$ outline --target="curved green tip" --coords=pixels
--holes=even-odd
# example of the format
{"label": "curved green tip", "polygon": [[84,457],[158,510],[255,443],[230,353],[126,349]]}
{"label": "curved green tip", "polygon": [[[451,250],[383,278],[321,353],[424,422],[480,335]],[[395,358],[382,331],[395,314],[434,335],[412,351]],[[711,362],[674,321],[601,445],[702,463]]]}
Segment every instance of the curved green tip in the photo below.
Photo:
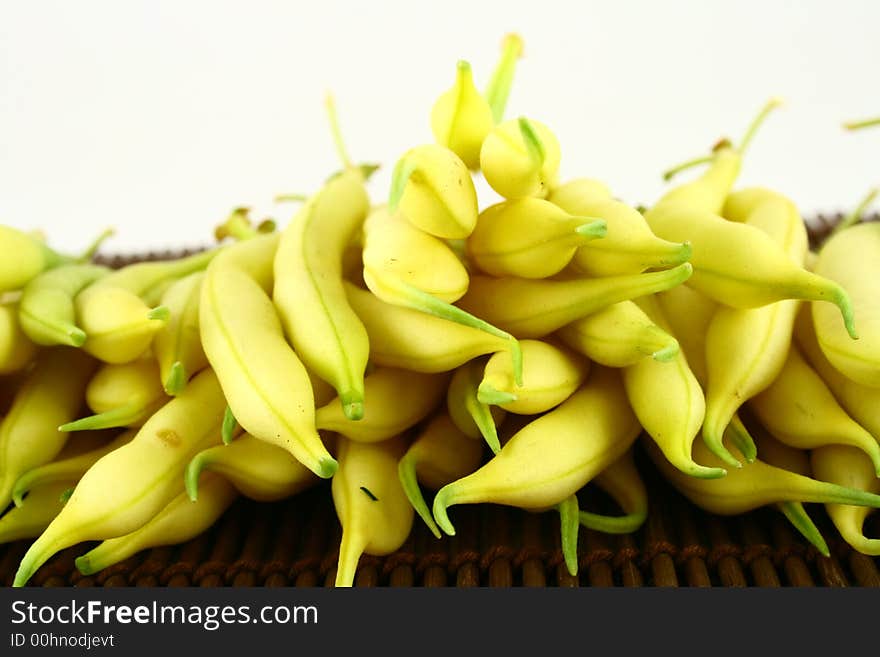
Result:
{"label": "curved green tip", "polygon": [[351,421],[358,421],[362,419],[364,415],[363,393],[352,392],[346,392],[340,395],[340,401],[342,405],[343,412],[346,418]]}
{"label": "curved green tip", "polygon": [[82,575],[92,575],[100,569],[94,566],[88,553],[75,558],[75,566]]}
{"label": "curved green tip", "polygon": [[12,500],[15,506],[16,507],[20,508],[23,503],[24,495],[28,492],[26,488],[19,488],[16,486],[12,493]]}
{"label": "curved green tip", "polygon": [[523,40],[517,33],[507,33],[502,42],[502,51],[500,59],[490,79],[485,91],[484,96],[491,109],[494,123],[499,124],[503,118],[508,97],[512,86],[517,60],[522,56],[523,48]]}
{"label": "curved green tip", "polygon": [[556,506],[560,516],[561,546],[565,563],[570,576],[576,576],[578,572],[578,555],[577,550],[578,546],[579,522],[578,502],[574,494]]}
{"label": "curved green tip", "polygon": [[20,562],[13,581],[13,588],[19,588],[25,586],[37,570],[57,552],[56,548],[58,541],[54,540],[56,537],[49,538],[48,532],[44,532],[41,536],[34,541]]}
{"label": "curved green tip", "polygon": [[77,419],[59,426],[57,431],[66,432],[71,432],[102,429],[128,426],[144,413],[144,407],[136,403],[130,403],[105,412]]}
{"label": "curved green tip", "polygon": [[71,346],[77,347],[81,347],[85,342],[87,338],[87,334],[81,329],[77,327],[73,327],[67,331],[67,336],[69,339]]}
{"label": "curved green tip", "polygon": [[838,233],[861,221],[864,213],[867,209],[880,193],[880,188],[875,187],[869,190],[866,195],[855,208],[842,219],[831,231],[831,235]]}
{"label": "curved green tip", "polygon": [[274,202],[278,203],[289,202],[305,202],[309,200],[309,196],[307,194],[297,193],[282,193],[284,194],[279,194],[274,197]]}
{"label": "curved green tip", "polygon": [[221,428],[221,438],[223,443],[227,445],[231,443],[234,438],[234,434],[237,424],[236,418],[228,404],[225,410]]}
{"label": "curved green tip", "polygon": [[742,463],[731,454],[724,446],[721,439],[716,432],[708,432],[704,430],[702,436],[705,444],[711,452],[729,466],[737,468],[743,468]]}
{"label": "curved green tip", "polygon": [[527,150],[531,158],[538,168],[543,166],[546,156],[546,152],[543,144],[541,140],[530,121],[524,117],[519,117],[518,122],[520,132]]}
{"label": "curved green tip", "polygon": [[854,316],[854,309],[850,297],[843,288],[837,286],[837,290],[835,295],[834,302],[840,310],[846,330],[850,337],[854,340],[860,339],[855,327]]}
{"label": "curved green tip", "polygon": [[783,502],[778,505],[779,509],[789,521],[795,529],[825,557],[830,557],[830,552],[828,546],[821,533],[805,510],[803,504],[796,502]]}
{"label": "curved green tip", "polygon": [[842,124],[844,129],[852,131],[875,126],[880,126],[880,117],[873,117],[868,119],[854,120],[847,121]]}
{"label": "curved green tip", "polygon": [[85,418],[81,418],[58,426],[57,429],[60,432],[72,432],[84,430],[89,430],[94,428],[93,418],[97,416],[90,416]]}
{"label": "curved green tip", "polygon": [[187,465],[184,477],[185,489],[190,500],[194,502],[198,500],[198,485],[201,473],[205,464],[203,453],[205,452],[200,452],[193,457]]}
{"label": "curved green tip", "polygon": [[31,470],[18,478],[14,483],[11,493],[12,501],[16,507],[21,507],[25,496],[31,489],[33,478],[31,474],[35,470]]}
{"label": "curved green tip", "polygon": [[671,341],[670,344],[663,348],[653,352],[652,357],[655,360],[659,362],[667,362],[672,361],[676,357],[680,350],[680,346],[677,340],[670,336]]}
{"label": "curved green tip", "polygon": [[170,368],[168,377],[164,383],[164,388],[166,393],[171,396],[175,396],[181,393],[187,384],[187,375],[182,361],[175,361]]}
{"label": "curved green tip", "polygon": [[490,384],[483,381],[479,386],[477,392],[477,398],[480,403],[488,405],[494,405],[498,406],[518,400],[517,395],[512,393],[499,391]]}
{"label": "curved green tip", "polygon": [[494,326],[455,305],[445,302],[418,288],[395,277],[389,277],[382,282],[396,293],[401,304],[446,320],[483,331],[508,342],[513,366],[515,383],[518,387],[522,387],[522,353],[520,344],[513,335]]}
{"label": "curved green tip", "polygon": [[685,473],[696,478],[705,479],[716,479],[721,478],[727,475],[727,469],[720,467],[712,467],[702,465],[693,461],[689,461],[684,467],[678,467]]}
{"label": "curved green tip", "polygon": [[693,251],[692,245],[690,241],[686,241],[681,243],[678,249],[678,261],[674,264],[678,264],[682,262],[687,262],[691,259]]}
{"label": "curved green tip", "polygon": [[338,462],[330,456],[319,459],[318,466],[318,472],[315,474],[324,479],[328,479],[334,476],[338,469]]}
{"label": "curved green tip", "polygon": [[753,463],[757,457],[757,447],[755,442],[749,431],[742,422],[738,414],[734,414],[729,423],[722,434],[723,438],[728,438],[748,463]]}
{"label": "curved green tip", "polygon": [[880,495],[861,490],[826,482],[821,482],[817,488],[816,502],[827,503],[845,504],[875,508],[880,508]]}
{"label": "curved green tip", "polygon": [[417,479],[416,465],[415,460],[408,454],[401,459],[398,464],[398,475],[404,491],[410,503],[416,512],[422,519],[432,533],[437,539],[441,539],[441,533],[426,503]]}
{"label": "curved green tip", "polygon": [[347,404],[343,404],[343,412],[347,419],[354,421],[358,421],[362,419],[364,415],[363,402],[352,402]]}
{"label": "curved green tip", "polygon": [[417,168],[416,162],[407,154],[400,159],[393,170],[388,203],[388,209],[391,214],[395,212],[403,195],[408,182]]}
{"label": "curved green tip", "polygon": [[523,387],[523,377],[522,370],[523,366],[522,359],[522,353],[521,346],[515,337],[511,336],[509,339],[511,343],[510,346],[510,352],[512,361],[514,376],[514,382],[517,387]]}
{"label": "curved green tip", "polygon": [[76,260],[79,262],[86,262],[91,260],[105,240],[115,234],[115,228],[107,228],[92,242]]}
{"label": "curved green tip", "polygon": [[603,220],[600,219],[596,220],[592,220],[588,223],[582,224],[575,229],[575,232],[581,236],[595,239],[605,237],[607,234],[607,223]]}
{"label": "curved green tip", "polygon": [[714,155],[706,155],[691,159],[669,168],[662,173],[662,178],[664,182],[668,182],[679,173],[690,168],[704,164],[710,163],[713,159]]}
{"label": "curved green tip", "polygon": [[491,410],[487,404],[482,403],[477,399],[471,398],[466,401],[466,407],[469,415],[474,422],[484,440],[494,454],[498,454],[501,448],[494,419]]}
{"label": "curved green tip", "polygon": [[769,114],[774,110],[782,106],[784,102],[782,98],[774,96],[769,99],[754,118],[747,128],[738,148],[739,154],[744,154],[752,140],[758,129],[762,125]]}
{"label": "curved green tip", "polygon": [[628,534],[636,531],[643,525],[647,518],[648,512],[646,508],[635,512],[618,516],[612,516],[597,514],[586,511],[580,511],[578,515],[579,524],[587,528],[609,534]]}
{"label": "curved green tip", "polygon": [[446,499],[451,497],[451,483],[442,488],[435,496],[432,511],[432,513],[437,525],[449,536],[454,536],[456,532],[454,527],[448,517],[447,509],[453,501]]}
{"label": "curved green tip", "polygon": [[170,317],[170,311],[166,306],[160,305],[155,308],[151,309],[147,314],[147,318],[153,320],[157,320],[167,322]]}
{"label": "curved green tip", "polygon": [[880,478],[880,444],[870,435],[865,438],[867,438],[866,447],[864,450],[866,452],[875,468],[875,473],[878,478]]}

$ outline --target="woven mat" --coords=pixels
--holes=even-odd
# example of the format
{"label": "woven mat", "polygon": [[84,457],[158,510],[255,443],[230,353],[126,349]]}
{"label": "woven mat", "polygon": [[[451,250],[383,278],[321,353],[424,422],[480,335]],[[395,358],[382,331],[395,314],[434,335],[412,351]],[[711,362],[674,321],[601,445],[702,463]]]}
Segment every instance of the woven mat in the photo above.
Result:
{"label": "woven mat", "polygon": [[[638,447],[637,464],[648,486],[651,507],[647,523],[635,534],[612,536],[581,528],[579,547],[579,576],[571,577],[565,567],[559,543],[558,516],[554,513],[533,514],[495,504],[455,506],[449,511],[458,535],[436,540],[417,517],[407,544],[387,557],[362,556],[355,582],[355,586],[487,586],[500,587],[539,586],[735,586],[880,586],[880,558],[860,555],[842,541],[820,505],[806,505],[829,544],[831,556],[826,559],[796,533],[780,513],[768,508],[733,517],[720,517],[700,511],[664,482]],[[185,544],[150,549],[91,576],[81,576],[74,567],[74,559],[97,543],[82,544],[58,553],[35,574],[29,586],[333,586],[341,530],[333,509],[328,483],[322,485],[283,502],[270,504],[238,500],[210,530]],[[0,548],[0,584],[8,586],[29,542],[23,540]],[[581,503],[595,510],[610,511],[610,502],[596,491],[584,490]],[[866,526],[867,533],[880,536],[880,514],[873,514]]]}
{"label": "woven mat", "polygon": [[[613,536],[582,528],[579,543],[579,576],[568,575],[559,543],[559,525],[556,513],[535,514],[497,505],[455,506],[449,511],[458,535],[436,540],[417,517],[409,539],[399,551],[385,557],[363,556],[355,580],[355,586],[555,587],[602,586],[774,587],[787,586],[880,586],[880,558],[860,555],[843,542],[821,505],[806,505],[828,543],[832,556],[825,558],[796,533],[780,513],[768,507],[736,517],[722,517],[702,512],[663,481],[637,445],[636,462],[649,490],[650,512],[646,524],[634,534]],[[239,499],[211,529],[185,544],[150,549],[89,577],[80,575],[73,560],[97,543],[77,545],[56,555],[38,570],[28,585],[37,587],[64,586],[201,586],[333,586],[341,531],[333,506],[327,481],[315,488],[283,502],[268,504]],[[0,547],[0,584],[8,587],[30,541],[20,541]],[[194,251],[153,252],[137,256],[98,257],[102,263],[117,267],[135,260],[156,260],[183,256]],[[818,216],[809,223],[812,244],[818,244],[842,215]],[[613,506],[601,493],[587,489],[580,494],[582,507],[613,513]],[[867,536],[880,536],[880,514],[872,514],[865,526]]]}

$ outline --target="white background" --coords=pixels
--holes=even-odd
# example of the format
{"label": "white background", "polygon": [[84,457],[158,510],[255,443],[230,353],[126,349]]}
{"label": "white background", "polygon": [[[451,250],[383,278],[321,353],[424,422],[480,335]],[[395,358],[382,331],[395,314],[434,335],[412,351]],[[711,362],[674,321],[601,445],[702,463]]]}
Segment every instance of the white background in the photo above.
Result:
{"label": "white background", "polygon": [[849,209],[880,179],[880,129],[844,133],[842,120],[880,115],[880,3],[873,0],[716,2],[688,0],[598,2],[445,0],[441,2],[371,0],[366,2],[192,1],[0,0],[0,222],[45,232],[50,244],[64,250],[78,250],[107,225],[118,230],[104,251],[130,252],[209,243],[213,228],[234,205],[249,205],[258,219],[269,214],[285,224],[293,207],[272,204],[273,195],[285,191],[312,192],[337,165],[323,110],[324,91],[335,93],[342,125],[353,158],[384,163],[372,186],[376,199],[385,197],[393,160],[409,146],[431,140],[427,115],[436,96],[452,84],[456,59],[469,59],[481,88],[496,63],[502,35],[518,31],[526,42],[506,116],[525,114],[551,125],[562,143],[562,177],[588,175],[604,179],[618,196],[633,203],[650,203],[665,189],[659,175],[665,167],[704,152],[723,134],[738,138],[754,113],[771,95],[783,96],[787,105],[770,118],[749,152],[740,183],[769,185],[793,197],[805,215]]}

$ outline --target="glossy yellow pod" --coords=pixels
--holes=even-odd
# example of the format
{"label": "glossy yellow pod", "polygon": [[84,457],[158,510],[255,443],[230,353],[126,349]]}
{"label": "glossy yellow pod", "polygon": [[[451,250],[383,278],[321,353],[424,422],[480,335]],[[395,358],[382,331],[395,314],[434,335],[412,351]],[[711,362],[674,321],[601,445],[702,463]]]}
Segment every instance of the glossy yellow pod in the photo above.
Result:
{"label": "glossy yellow pod", "polygon": [[[716,479],[704,479],[688,476],[671,465],[652,441],[643,440],[646,450],[663,477],[693,503],[708,512],[723,515],[734,515],[746,513],[759,507],[789,501],[808,503],[833,503],[852,504],[880,508],[880,495],[873,494],[811,478],[769,464],[759,459],[728,471],[726,476]],[[721,461],[700,441],[695,441],[693,458],[711,465],[723,465]]]}
{"label": "glossy yellow pod", "polygon": [[78,447],[80,443],[89,443],[85,435],[77,435],[74,441],[69,441],[62,452],[52,461],[27,471],[16,480],[13,491],[13,502],[20,507],[25,496],[32,489],[42,487],[52,483],[78,481],[92,465],[105,455],[131,441],[136,434],[137,429],[130,429],[121,433],[110,441],[105,441],[86,450],[71,450],[72,447]]}
{"label": "glossy yellow pod", "polygon": [[287,335],[295,351],[307,368],[332,385],[339,395],[344,412],[354,420],[363,414],[363,380],[369,353],[368,337],[363,325],[348,303],[343,286],[343,262],[346,249],[360,231],[369,210],[369,200],[362,175],[358,169],[350,168],[329,181],[318,193],[306,202],[284,230],[274,260],[273,300]]}
{"label": "glossy yellow pod", "polygon": [[181,394],[171,399],[148,420],[129,443],[103,456],[84,474],[64,508],[22,558],[13,586],[23,586],[38,568],[57,552],[86,540],[103,540],[127,534],[143,526],[168,504],[181,490],[185,466],[194,454],[220,439],[220,428],[226,403],[221,387],[212,369],[206,369],[194,378]]}
{"label": "glossy yellow pod", "polygon": [[[660,448],[665,458],[675,467],[689,476],[703,478],[717,478],[725,475],[725,469],[706,465],[692,458],[693,444],[705,418],[705,401],[703,389],[689,365],[686,355],[680,349],[670,361],[663,362],[652,359],[643,359],[621,370],[626,394],[632,409],[645,431]],[[665,319],[652,296],[643,300],[642,310],[654,321],[664,323]]]}
{"label": "glossy yellow pod", "polygon": [[533,280],[509,277],[501,278],[479,275],[473,276],[467,293],[458,303],[464,309],[519,338],[538,338],[543,337],[576,320],[613,304],[662,291],[683,283],[691,276],[692,268],[688,262],[674,268],[655,272],[600,278],[586,278],[570,280]]}
{"label": "glossy yellow pod", "polygon": [[398,464],[407,448],[407,442],[401,435],[378,443],[362,443],[340,438],[338,448],[339,469],[331,483],[331,490],[336,512],[342,528],[342,533],[335,587],[349,587],[353,585],[361,554],[381,556],[394,552],[405,542],[411,531],[414,517],[414,510],[404,491],[397,472]]}
{"label": "glossy yellow pod", "polygon": [[798,314],[795,323],[794,337],[796,343],[812,367],[821,377],[825,384],[850,417],[876,437],[880,435],[880,389],[862,385],[848,378],[835,368],[825,356],[817,340],[809,306],[804,304]]}
{"label": "glossy yellow pod", "polygon": [[30,492],[20,505],[12,508],[0,517],[0,545],[15,541],[36,538],[45,530],[62,509],[66,500],[66,495],[75,485],[76,481],[66,481],[62,480],[39,486]]}
{"label": "glossy yellow pod", "polygon": [[94,281],[76,295],[74,302],[78,326],[86,333],[86,339],[81,348],[104,362],[119,364],[136,359],[147,351],[155,334],[160,330],[169,317],[168,309],[159,304],[163,293],[174,280],[206,267],[221,249],[213,249],[177,260],[135,263],[114,271]]}
{"label": "glossy yellow pod", "polygon": [[581,245],[573,256],[572,265],[575,270],[596,277],[641,273],[649,269],[660,269],[675,266],[687,261],[691,254],[691,248],[687,241],[678,242],[662,239],[654,234],[642,214],[636,209],[615,199],[586,194],[579,196],[554,192],[548,199],[571,214],[596,217],[605,221],[607,229],[604,238]]}
{"label": "glossy yellow pod", "polygon": [[712,317],[718,308],[718,303],[686,284],[653,295],[658,307],[672,334],[678,340],[681,350],[685,353],[688,363],[701,385],[705,387],[708,379],[705,351],[706,347],[706,334]]}
{"label": "glossy yellow pod", "polygon": [[771,112],[782,105],[782,99],[773,96],[762,107],[748,126],[740,142],[734,146],[727,138],[721,140],[713,147],[711,155],[686,162],[665,172],[664,179],[668,180],[681,171],[699,164],[708,163],[708,167],[697,177],[689,182],[677,185],[663,194],[656,204],[684,205],[699,211],[715,214],[720,213],[741,171],[743,156],[759,128]]}
{"label": "glossy yellow pod", "polygon": [[128,534],[105,540],[99,545],[75,560],[76,567],[84,576],[95,573],[149,548],[161,546],[181,544],[194,538],[211,527],[237,498],[237,490],[221,476],[207,474],[201,488],[201,494],[198,501],[193,502],[185,492],[179,494],[143,526]]}
{"label": "glossy yellow pod", "polygon": [[774,189],[753,185],[748,187],[744,187],[728,194],[719,214],[729,221],[757,223],[779,243],[790,245],[786,248],[794,261],[802,263],[810,244],[803,218],[792,200]]}
{"label": "glossy yellow pod", "polygon": [[605,221],[593,217],[571,215],[550,202],[530,197],[525,197],[492,205],[481,212],[474,230],[465,242],[469,260],[485,273],[496,276],[517,276],[525,278],[545,278],[557,274],[567,266],[580,246],[606,235]]}
{"label": "glossy yellow pod", "polygon": [[[706,417],[703,429],[704,438],[717,454],[723,454],[723,433],[742,403],[764,390],[780,374],[791,344],[794,320],[801,302],[794,300],[783,300],[754,309],[736,309],[721,305],[713,315],[706,332],[706,357],[708,382],[706,388]],[[805,225],[794,203],[782,195],[768,190],[757,192],[747,190],[729,195],[727,202],[740,208],[751,206],[749,214],[743,218],[744,224],[758,228],[773,239],[796,265],[803,266],[808,241]],[[738,201],[739,194],[747,195],[747,200]]]}
{"label": "glossy yellow pod", "polygon": [[584,209],[596,203],[613,200],[613,193],[609,186],[599,179],[584,177],[569,180],[554,187],[545,199],[571,214],[577,215],[584,214]]}
{"label": "glossy yellow pod", "polygon": [[217,473],[232,484],[241,494],[250,499],[263,502],[268,502],[286,499],[316,484],[320,479],[285,450],[281,448],[244,433],[228,444],[211,446],[199,452],[190,460],[185,473],[185,486],[190,499],[196,501],[200,496],[202,488],[201,474],[205,472]]}
{"label": "glossy yellow pod", "polygon": [[376,442],[389,439],[415,425],[438,407],[447,390],[450,377],[444,373],[430,374],[389,367],[376,367],[365,379],[365,402],[369,401],[369,410],[365,410],[363,418],[355,421],[345,416],[337,398],[316,410],[315,417],[316,427],[320,430],[335,432],[353,441],[364,442]]}
{"label": "glossy yellow pod", "polygon": [[468,288],[468,273],[464,266],[449,246],[443,241],[415,227],[405,220],[400,213],[392,213],[383,207],[373,211],[367,218],[363,227],[363,252],[364,280],[371,291],[387,303],[414,307],[413,302],[400,288],[409,287],[447,303],[457,301]]}
{"label": "glossy yellow pod", "polygon": [[735,184],[741,170],[742,162],[742,153],[728,142],[722,142],[710,157],[709,166],[693,180],[677,185],[663,194],[656,204],[680,204],[703,211],[717,214],[721,212],[727,197]]}
{"label": "glossy yellow pod", "polygon": [[522,340],[523,368],[523,380],[521,385],[517,385],[514,379],[513,363],[508,352],[500,352],[492,355],[486,364],[478,388],[478,400],[487,405],[496,405],[508,412],[526,415],[535,415],[546,412],[563,402],[580,387],[589,375],[590,362],[574,351],[563,346],[540,340]]}
{"label": "glossy yellow pod", "polygon": [[435,496],[432,512],[438,525],[446,534],[454,535],[455,531],[448,517],[448,507],[459,504],[490,503],[514,506],[532,511],[547,510],[568,499],[606,467],[615,461],[629,448],[642,429],[630,408],[618,371],[595,365],[585,385],[554,409],[528,423],[503,445],[501,451],[472,474],[444,486]]}
{"label": "glossy yellow pod", "polygon": [[63,431],[77,431],[119,427],[141,427],[151,415],[168,400],[159,377],[159,368],[155,359],[150,356],[122,364],[103,364],[91,378],[86,388],[86,402],[95,415],[80,418],[62,425]]}
{"label": "glossy yellow pod", "polygon": [[389,304],[411,309],[483,331],[491,335],[511,340],[511,349],[518,349],[513,337],[482,319],[453,304],[465,293],[469,284],[469,275],[462,260],[450,244],[408,225],[398,214],[388,212],[386,208],[380,207],[373,211],[364,223],[363,280],[366,286],[376,297]]}
{"label": "glossy yellow pod", "polygon": [[853,381],[870,387],[880,387],[880,285],[877,278],[880,273],[880,224],[871,221],[848,227],[830,236],[820,248],[814,267],[815,274],[833,280],[847,291],[852,300],[860,339],[852,341],[834,316],[821,304],[812,304],[812,314],[818,341],[826,357],[836,368]]}
{"label": "glossy yellow pod", "polygon": [[388,206],[393,213],[399,211],[412,226],[433,236],[446,239],[464,239],[471,233],[477,221],[478,207],[476,191],[468,166],[456,153],[446,147],[435,144],[424,144],[408,150],[398,161],[393,172]]}
{"label": "glossy yellow pod", "polygon": [[48,269],[70,262],[74,259],[58,253],[48,247],[44,242],[33,235],[6,225],[0,225],[0,293],[22,289],[33,278]]}
{"label": "glossy yellow pod", "polygon": [[[720,305],[687,285],[681,285],[653,296],[658,311],[662,316],[670,333],[676,337],[687,360],[688,366],[696,377],[705,394],[708,378],[706,352],[706,335],[712,318]],[[750,462],[756,454],[755,443],[736,412],[726,430],[730,439]],[[719,450],[719,458],[727,458],[730,465],[738,468],[738,460],[725,450]]]}
{"label": "glossy yellow pod", "polygon": [[0,375],[11,374],[22,370],[31,362],[37,353],[38,347],[24,332],[19,321],[19,302],[2,302],[0,306]]}
{"label": "glossy yellow pod", "polygon": [[782,370],[770,386],[749,401],[749,406],[763,425],[779,440],[791,446],[803,449],[812,449],[830,444],[846,445],[858,448],[865,452],[874,464],[876,471],[880,477],[880,445],[870,433],[849,416],[836,400],[821,378],[804,358],[797,346],[792,345]]}
{"label": "glossy yellow pod", "polygon": [[480,154],[480,167],[487,182],[497,193],[507,199],[519,198],[529,196],[544,198],[557,183],[561,155],[559,143],[554,133],[544,124],[538,121],[522,117],[500,123],[488,134],[483,142]]}
{"label": "glossy yellow pod", "polygon": [[736,308],[753,308],[788,299],[812,300],[830,302],[837,306],[849,334],[856,337],[852,305],[846,290],[832,280],[815,274],[792,261],[784,249],[760,228],[743,223],[728,221],[719,215],[694,210],[679,204],[664,204],[647,211],[646,218],[653,231],[659,236],[672,241],[690,240],[693,249],[690,260],[694,268],[693,276],[689,279],[688,284],[719,303]]}
{"label": "glossy yellow pod", "polygon": [[74,299],[82,289],[110,272],[110,268],[92,264],[67,264],[50,269],[33,278],[23,289],[19,306],[19,321],[22,329],[33,342],[44,346],[63,345],[78,347],[84,343],[87,337],[76,321]]}
{"label": "glossy yellow pod", "polygon": [[430,117],[431,130],[437,143],[453,151],[470,169],[475,170],[480,167],[479,156],[483,141],[494,125],[492,109],[486,99],[475,86],[471,67],[468,62],[462,60],[457,63],[455,82],[453,86],[438,97],[431,110]]}
{"label": "glossy yellow pod", "polygon": [[161,304],[169,309],[169,319],[153,338],[152,350],[158,363],[160,380],[166,394],[173,396],[181,392],[191,377],[209,364],[201,343],[199,324],[199,307],[204,271],[198,271],[181,278],[172,283],[162,296]]}
{"label": "glossy yellow pod", "polygon": [[610,367],[626,367],[649,357],[662,362],[673,359],[679,350],[677,339],[654,323],[634,301],[621,301],[562,327],[553,334],[569,347],[598,363]]}
{"label": "glossy yellow pod", "polygon": [[28,470],[50,462],[60,453],[68,438],[68,432],[59,430],[59,426],[71,420],[80,409],[84,401],[86,384],[97,364],[92,358],[78,350],[66,347],[56,347],[43,350],[15,394],[11,407],[0,424],[0,509],[5,508],[12,499],[12,493],[16,480]]}
{"label": "glossy yellow pod", "polygon": [[[809,451],[791,447],[777,440],[762,427],[754,423],[750,423],[750,430],[755,440],[758,452],[765,463],[808,477],[813,476]],[[808,514],[802,503],[790,501],[776,503],[776,507],[803,536],[825,556],[829,556],[830,552],[826,542],[820,531]]]}
{"label": "glossy yellow pod", "polygon": [[414,509],[436,537],[441,539],[441,533],[424,498],[420,485],[434,491],[475,471],[481,463],[484,451],[482,443],[472,439],[461,432],[446,412],[440,412],[428,421],[400,460],[398,466],[398,475],[406,495]]}
{"label": "glossy yellow pod", "polygon": [[447,389],[446,400],[446,409],[452,422],[461,433],[474,440],[482,438],[495,454],[500,450],[500,442],[498,437],[497,428],[503,421],[507,412],[498,406],[491,406],[480,401],[478,395],[478,390],[488,358],[478,357],[460,366],[454,370]]}
{"label": "glossy yellow pod", "polygon": [[[818,448],[812,451],[810,458],[814,476],[821,480],[874,494],[880,494],[880,483],[873,464],[863,451],[852,447],[836,445]],[[865,536],[863,527],[866,519],[873,509],[868,507],[843,504],[826,504],[825,508],[835,527],[846,542],[860,553],[873,556],[880,555],[880,539]]]}
{"label": "glossy yellow pod", "polygon": [[370,343],[370,358],[375,364],[421,372],[439,372],[450,371],[475,357],[504,350],[518,350],[518,343],[514,340],[409,308],[386,303],[369,291],[347,282],[345,286],[347,297],[353,308],[365,325]]}
{"label": "glossy yellow pod", "polygon": [[270,234],[253,238],[230,246],[208,267],[202,286],[199,323],[203,346],[209,361],[219,380],[232,413],[242,428],[259,439],[281,446],[320,477],[330,478],[336,470],[336,462],[323,444],[315,426],[315,400],[308,372],[285,338],[281,322],[269,295],[273,282],[273,263],[280,235]]}

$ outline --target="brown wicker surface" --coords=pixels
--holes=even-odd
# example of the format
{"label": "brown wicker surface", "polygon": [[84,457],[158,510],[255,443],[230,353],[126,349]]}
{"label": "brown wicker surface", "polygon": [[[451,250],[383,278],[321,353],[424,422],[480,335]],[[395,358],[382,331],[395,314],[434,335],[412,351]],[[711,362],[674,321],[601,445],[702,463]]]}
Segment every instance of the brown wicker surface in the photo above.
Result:
{"label": "brown wicker surface", "polygon": [[[558,516],[554,513],[534,514],[496,505],[456,506],[449,511],[459,534],[436,540],[417,517],[411,537],[401,549],[387,557],[362,557],[355,581],[356,586],[436,587],[677,586],[701,587],[880,586],[880,558],[859,555],[841,540],[820,505],[807,506],[832,549],[830,558],[823,557],[793,530],[781,514],[769,508],[731,518],[703,513],[663,482],[639,449],[636,460],[649,488],[651,511],[647,523],[633,535],[610,536],[582,528],[579,545],[580,575],[572,578],[566,570],[559,545]],[[29,585],[38,587],[61,586],[333,586],[340,533],[327,482],[284,502],[269,504],[240,500],[211,529],[186,544],[150,549],[91,576],[81,576],[73,565],[74,559],[96,543],[82,544],[58,553],[36,573]],[[0,585],[9,586],[18,563],[30,542],[20,541],[0,548]],[[592,509],[611,510],[610,504],[599,492],[584,490],[581,501]],[[868,533],[880,534],[880,513],[868,521]]]}
{"label": "brown wicker surface", "polygon": [[[742,587],[880,586],[880,558],[855,553],[840,537],[820,505],[806,505],[829,545],[831,557],[824,557],[798,535],[779,512],[766,508],[736,517],[722,517],[702,512],[665,483],[638,447],[637,463],[650,495],[650,514],[643,528],[631,535],[611,536],[582,528],[579,543],[579,576],[571,577],[566,570],[559,542],[558,516],[554,513],[534,514],[496,505],[455,506],[449,511],[458,535],[436,540],[417,517],[410,538],[400,550],[385,557],[362,556],[355,581],[355,586],[434,587],[521,587],[635,586]],[[340,535],[327,481],[317,487],[283,502],[266,505],[239,499],[210,530],[185,544],[150,549],[91,576],[83,576],[74,568],[74,559],[95,544],[76,545],[56,555],[38,570],[28,585],[37,587],[200,586],[333,586]],[[0,547],[0,584],[8,587],[29,542],[21,541]],[[609,500],[589,487],[580,493],[582,508],[613,513]],[[820,216],[810,223],[812,240],[817,244],[841,215]],[[880,513],[870,516],[865,529],[869,536],[880,536]],[[182,256],[184,252],[153,252],[136,259],[151,260]],[[132,257],[103,257],[98,260],[115,267],[130,262]]]}

